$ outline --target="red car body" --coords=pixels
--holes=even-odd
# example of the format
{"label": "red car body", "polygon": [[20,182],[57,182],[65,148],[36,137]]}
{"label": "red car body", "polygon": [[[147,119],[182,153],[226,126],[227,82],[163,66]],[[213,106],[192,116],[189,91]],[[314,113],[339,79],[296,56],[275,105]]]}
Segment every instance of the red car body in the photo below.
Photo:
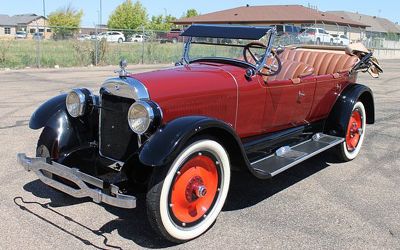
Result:
{"label": "red car body", "polygon": [[[151,99],[158,103],[163,111],[163,124],[180,117],[194,114],[217,118],[224,121],[233,127],[241,138],[248,137],[281,130],[287,128],[304,124],[327,118],[327,117],[341,91],[355,79],[350,80],[348,72],[318,76],[310,76],[302,78],[300,82],[295,84],[289,79],[265,82],[263,77],[259,75],[251,79],[245,78],[245,68],[221,63],[200,62],[188,65],[150,72],[135,74],[130,76],[144,83],[149,91]],[[297,96],[300,92],[305,94],[301,97]]]}
{"label": "red car body", "polygon": [[[373,94],[369,87],[356,83],[357,71],[368,71],[373,77],[383,71],[370,52],[363,47],[335,50],[322,47],[289,47],[285,49],[273,48],[273,41],[276,31],[270,27],[203,25],[193,25],[182,34],[187,37],[182,58],[174,67],[145,73],[127,74],[125,61],[120,61],[119,77],[108,79],[102,85],[97,96],[85,88],[74,89],[68,93],[52,98],[37,109],[31,118],[29,125],[32,129],[44,128],[37,143],[36,156],[31,158],[22,153],[18,154],[18,161],[29,171],[34,171],[45,184],[76,197],[90,197],[96,202],[102,202],[122,208],[136,208],[136,189],[145,190],[148,220],[156,232],[170,241],[181,242],[198,237],[212,226],[223,206],[230,186],[231,170],[244,170],[261,179],[270,178],[328,149],[335,148],[339,160],[350,161],[359,154],[364,138],[366,124],[374,124],[375,116]],[[239,58],[211,57],[189,58],[190,45],[197,34],[201,39],[197,44],[241,48],[243,56]],[[267,45],[253,41],[266,36]],[[230,43],[219,43],[218,39],[229,39]],[[263,55],[255,53],[252,49],[264,50]],[[241,39],[252,41],[240,44]],[[231,39],[240,39],[235,44]]]}

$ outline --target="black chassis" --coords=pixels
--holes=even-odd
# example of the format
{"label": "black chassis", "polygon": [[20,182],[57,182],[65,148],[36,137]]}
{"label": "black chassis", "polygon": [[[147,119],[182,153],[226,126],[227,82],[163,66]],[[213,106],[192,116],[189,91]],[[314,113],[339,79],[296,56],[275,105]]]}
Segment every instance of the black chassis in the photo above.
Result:
{"label": "black chassis", "polygon": [[213,118],[202,116],[190,116],[178,118],[160,127],[134,152],[122,166],[118,165],[121,169],[112,169],[107,167],[116,163],[100,155],[98,145],[98,131],[99,115],[98,96],[94,97],[92,105],[93,109],[89,114],[81,118],[71,118],[66,110],[65,101],[66,95],[60,95],[49,100],[40,106],[32,116],[29,125],[30,129],[37,129],[44,128],[38,143],[48,142],[51,160],[67,166],[77,168],[88,174],[97,176],[110,171],[118,172],[118,170],[126,174],[128,180],[136,179],[136,175],[143,173],[150,173],[148,170],[154,167],[165,167],[169,165],[193,137],[206,135],[215,138],[222,143],[228,153],[233,169],[247,169],[257,177],[263,179],[271,177],[263,174],[251,168],[251,163],[273,153],[279,148],[286,145],[292,146],[311,138],[313,134],[321,132],[330,135],[345,137],[346,129],[354,104],[359,100],[364,104],[367,114],[367,124],[373,124],[375,120],[374,101],[371,89],[362,84],[350,84],[339,96],[327,119],[309,124],[259,136],[241,139],[231,127],[222,121]]}

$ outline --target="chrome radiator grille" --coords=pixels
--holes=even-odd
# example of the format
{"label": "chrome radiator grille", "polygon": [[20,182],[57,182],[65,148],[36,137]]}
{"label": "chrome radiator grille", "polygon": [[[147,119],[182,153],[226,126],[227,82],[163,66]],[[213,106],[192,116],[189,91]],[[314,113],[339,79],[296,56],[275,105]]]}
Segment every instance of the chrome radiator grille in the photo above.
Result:
{"label": "chrome radiator grille", "polygon": [[100,120],[99,148],[101,155],[115,160],[124,161],[138,149],[137,135],[128,126],[127,115],[129,108],[134,101],[135,100],[127,98],[106,94],[108,93],[102,93],[101,98]]}

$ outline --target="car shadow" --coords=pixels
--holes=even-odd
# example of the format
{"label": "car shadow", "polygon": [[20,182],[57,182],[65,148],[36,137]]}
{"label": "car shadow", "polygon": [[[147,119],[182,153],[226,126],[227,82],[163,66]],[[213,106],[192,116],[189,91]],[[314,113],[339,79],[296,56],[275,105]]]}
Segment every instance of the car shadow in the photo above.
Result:
{"label": "car shadow", "polygon": [[[22,197],[15,197],[14,202],[19,208],[46,222],[55,227],[86,244],[98,249],[108,249],[113,248],[118,249],[122,249],[121,247],[108,244],[108,238],[105,236],[116,230],[120,236],[126,239],[131,240],[140,246],[148,248],[164,248],[176,245],[163,239],[155,234],[150,225],[147,219],[145,203],[145,194],[140,194],[136,195],[137,201],[137,207],[134,209],[122,209],[110,206],[106,204],[98,204],[119,218],[109,221],[98,229],[92,228],[77,221],[70,216],[66,216],[59,212],[53,209],[58,207],[69,206],[87,202],[92,202],[90,198],[77,199],[47,186],[38,179],[24,185],[23,189],[28,192],[31,192],[34,196],[51,200],[47,203],[41,203],[34,201],[27,201]],[[56,214],[73,223],[86,229],[96,235],[104,238],[103,242],[104,246],[100,246],[83,238],[85,235],[77,235],[73,232],[64,229],[46,217],[41,216],[28,208],[31,205],[36,205],[50,213]]]}
{"label": "car shadow", "polygon": [[250,207],[272,196],[306,178],[324,169],[334,163],[339,163],[334,155],[332,151],[328,150],[297,165],[283,172],[272,178],[263,180],[255,178],[249,171],[233,172],[231,178],[231,183],[230,188],[226,202],[222,211],[232,211]]}
{"label": "car shadow", "polygon": [[[108,240],[105,234],[108,234],[116,230],[120,236],[126,239],[131,240],[139,246],[147,248],[164,248],[176,245],[157,236],[152,229],[147,219],[145,203],[145,194],[141,194],[137,195],[137,207],[131,210],[127,209],[122,209],[103,204],[99,204],[118,218],[110,221],[105,224],[98,229],[93,229],[74,220],[74,218],[68,217],[53,209],[62,206],[68,206],[91,201],[91,199],[77,199],[57,191],[48,187],[38,180],[25,184],[24,189],[29,192],[38,197],[51,199],[49,203],[27,202],[21,197],[14,197],[14,203],[22,209],[65,232],[67,231],[48,219],[43,217],[28,209],[27,204],[36,204],[49,211],[63,217],[67,220],[87,229],[96,235],[104,238],[103,242],[104,246],[99,246],[83,238],[85,236],[73,234],[75,232],[66,232],[66,233],[88,245],[92,246],[99,249],[121,249],[121,247],[108,244]],[[272,196],[306,178],[337,162],[329,150],[308,160],[286,171],[271,179],[261,180],[256,178],[248,172],[244,171],[232,173],[230,190],[223,211],[233,211],[250,207]]]}

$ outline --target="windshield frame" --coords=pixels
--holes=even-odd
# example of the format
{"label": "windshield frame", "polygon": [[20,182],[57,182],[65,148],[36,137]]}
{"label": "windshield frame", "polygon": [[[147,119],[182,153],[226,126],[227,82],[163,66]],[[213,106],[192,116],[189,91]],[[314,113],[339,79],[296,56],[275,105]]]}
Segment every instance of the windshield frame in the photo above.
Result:
{"label": "windshield frame", "polygon": [[232,58],[224,57],[202,57],[191,59],[189,55],[191,46],[193,44],[207,44],[219,46],[241,47],[245,48],[245,45],[227,44],[214,43],[206,42],[194,42],[192,37],[188,37],[184,45],[183,54],[181,60],[181,64],[189,64],[194,62],[205,61],[223,61],[234,64],[240,64],[254,68],[256,72],[260,72],[263,69],[268,57],[270,56],[275,37],[277,33],[275,27],[273,27],[266,32],[265,37],[267,38],[265,51],[259,61],[254,64],[249,63],[244,60],[240,60]]}

